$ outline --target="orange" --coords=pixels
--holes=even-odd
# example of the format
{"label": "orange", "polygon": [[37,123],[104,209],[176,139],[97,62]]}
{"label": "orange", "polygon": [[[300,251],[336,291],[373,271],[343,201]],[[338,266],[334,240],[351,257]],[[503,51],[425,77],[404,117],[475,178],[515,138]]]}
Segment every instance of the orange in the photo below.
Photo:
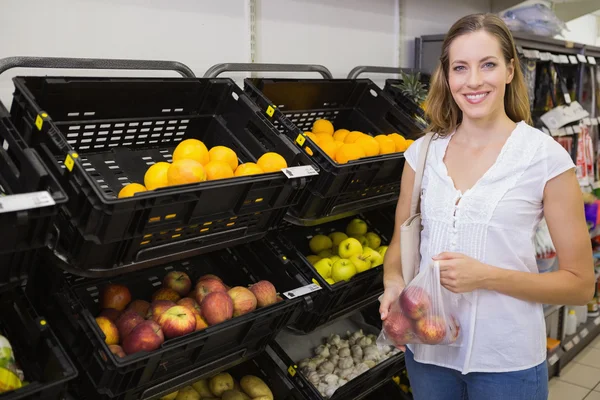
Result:
{"label": "orange", "polygon": [[308,137],[314,142],[316,143],[317,141],[317,136],[311,132],[305,132],[304,135]]}
{"label": "orange", "polygon": [[173,161],[170,167],[167,174],[169,185],[180,185],[201,182],[206,180],[206,173],[202,164],[194,160],[188,159]]}
{"label": "orange", "polygon": [[387,135],[387,136],[394,141],[395,147],[395,151],[398,152],[404,152],[407,148],[406,144],[406,140],[403,136],[396,133],[394,133]]}
{"label": "orange", "polygon": [[167,172],[170,167],[170,164],[166,162],[159,162],[152,165],[146,172],[144,178],[144,183],[147,190],[153,190],[161,187],[165,187],[169,185],[167,177]]}
{"label": "orange", "polygon": [[414,142],[414,140],[413,140],[407,139],[409,140],[406,140],[407,145],[406,146],[407,150]]}
{"label": "orange", "polygon": [[334,131],[334,129],[333,125],[330,121],[323,119],[319,119],[314,122],[312,129],[313,134],[325,133],[323,134],[333,135]]}
{"label": "orange", "polygon": [[364,151],[367,157],[375,156],[379,155],[380,147],[379,142],[372,137],[367,135],[362,135],[364,136],[359,137],[355,143],[361,147]]}
{"label": "orange", "polygon": [[365,151],[358,145],[354,143],[350,144],[345,144],[339,148],[335,156],[336,162],[343,164],[347,163],[349,161],[358,159],[365,156]]}
{"label": "orange", "polygon": [[387,154],[394,153],[396,150],[394,141],[385,135],[377,135],[375,138],[378,142],[380,146],[380,154]]}
{"label": "orange", "polygon": [[207,164],[204,167],[206,174],[208,180],[214,180],[221,179],[230,178],[234,177],[234,173],[229,164],[223,161],[211,161]]}
{"label": "orange", "polygon": [[142,185],[137,183],[130,183],[122,188],[119,192],[117,197],[120,198],[132,197],[135,193],[144,192],[148,189]]}
{"label": "orange", "polygon": [[334,140],[343,142],[345,138],[345,137],[351,132],[345,129],[340,129],[336,131],[335,131],[333,135]]}
{"label": "orange", "polygon": [[344,139],[344,143],[348,144],[353,143],[355,143],[357,139],[363,135],[365,135],[361,132],[357,131],[353,131],[346,135]]}
{"label": "orange", "polygon": [[226,163],[230,166],[231,170],[233,171],[237,168],[238,164],[238,157],[236,153],[231,149],[227,147],[223,146],[216,146],[211,148],[209,152],[209,157],[210,161],[222,161]]}
{"label": "orange", "polygon": [[336,143],[337,142],[332,141],[331,142],[327,142],[320,145],[321,150],[327,154],[332,160],[335,160],[335,155],[337,151],[338,147]]}
{"label": "orange", "polygon": [[250,162],[239,165],[234,174],[236,177],[243,176],[259,174],[265,173],[264,172],[257,164]]}
{"label": "orange", "polygon": [[342,141],[337,141],[333,142],[336,144],[336,150],[339,150],[340,147],[344,145],[344,142]]}
{"label": "orange", "polygon": [[284,168],[288,167],[286,160],[279,153],[269,152],[264,154],[258,159],[256,164],[266,173],[277,172]]}
{"label": "orange", "polygon": [[208,149],[202,141],[195,139],[186,139],[180,143],[176,148],[173,154],[172,160],[175,161],[187,159],[195,160],[203,165],[207,164],[209,161],[209,156]]}
{"label": "orange", "polygon": [[334,141],[333,137],[327,134],[316,134],[316,143],[320,146],[325,143],[334,142]]}
{"label": "orange", "polygon": [[117,345],[119,342],[119,333],[117,328],[115,324],[106,317],[97,317],[95,320],[101,330],[104,334],[105,338],[105,343],[108,345]]}

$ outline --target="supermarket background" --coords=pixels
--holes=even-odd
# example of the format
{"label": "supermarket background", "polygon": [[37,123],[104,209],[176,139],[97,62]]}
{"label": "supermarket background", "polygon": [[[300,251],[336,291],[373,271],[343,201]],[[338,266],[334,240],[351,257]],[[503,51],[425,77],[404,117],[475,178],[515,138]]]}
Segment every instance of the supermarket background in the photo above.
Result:
{"label": "supermarket background", "polygon": [[[0,0],[0,57],[67,57],[71,59],[0,59],[0,125],[0,186],[0,336],[0,350],[12,346],[22,388],[1,392],[14,383],[0,373],[0,399],[159,399],[179,390],[177,400],[198,398],[206,378],[214,397],[220,382],[230,389],[229,373],[251,398],[259,398],[242,377],[257,376],[268,386],[274,399],[411,399],[402,353],[378,352],[364,370],[358,370],[327,385],[300,361],[323,353],[322,345],[358,344],[366,352],[380,328],[377,299],[382,291],[382,266],[375,266],[345,282],[331,284],[311,265],[309,240],[317,235],[346,230],[353,219],[361,218],[386,246],[391,236],[403,157],[400,151],[337,165],[305,134],[319,117],[331,120],[336,127],[378,135],[396,132],[415,140],[425,123],[414,86],[426,88],[446,30],[461,16],[477,12],[499,12],[540,2],[507,0],[343,0],[169,0],[55,0]],[[526,22],[511,21],[529,87],[536,126],[554,137],[573,154],[585,199],[591,241],[599,248],[599,198],[600,4],[592,0],[549,1],[551,16],[541,21],[535,12],[519,14]],[[186,271],[194,283],[205,274],[216,274],[229,286],[244,286],[268,279],[281,296],[276,303],[180,337],[169,338],[156,350],[120,356],[108,349],[106,331],[96,323],[108,285],[124,285],[133,299],[150,301],[171,271]],[[600,399],[600,316],[597,299],[586,307],[545,306],[551,399]],[[116,200],[120,186],[143,178],[145,170],[158,161],[169,161],[178,141],[191,138],[235,149],[241,163],[258,160],[266,151],[281,154],[292,169],[287,175],[277,172],[173,188]],[[557,268],[550,239],[542,224],[535,237],[540,273]],[[180,63],[126,63],[72,59],[173,60]],[[287,64],[256,68],[239,65],[210,69],[220,63]],[[5,368],[10,357],[0,351],[0,367]],[[202,78],[208,70],[220,72],[217,79]],[[46,79],[44,75],[97,78]]]}

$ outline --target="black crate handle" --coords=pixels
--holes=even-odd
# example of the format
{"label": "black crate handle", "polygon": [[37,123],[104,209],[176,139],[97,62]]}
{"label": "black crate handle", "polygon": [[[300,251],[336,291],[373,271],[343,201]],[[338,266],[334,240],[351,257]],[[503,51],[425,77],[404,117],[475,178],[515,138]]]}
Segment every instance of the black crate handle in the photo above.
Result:
{"label": "black crate handle", "polygon": [[347,79],[357,79],[361,74],[368,73],[393,74],[398,74],[401,72],[409,73],[418,72],[424,72],[426,71],[410,68],[383,67],[381,66],[358,66],[353,68],[348,75]]}
{"label": "black crate handle", "polygon": [[325,79],[333,79],[333,75],[325,66],[313,64],[273,64],[251,63],[220,63],[222,64],[217,64],[208,69],[203,78],[215,78],[221,74],[227,72],[317,72]]}
{"label": "black crate handle", "polygon": [[38,57],[17,56],[0,59],[0,75],[11,68],[34,68],[57,69],[112,69],[135,70],[170,70],[175,71],[184,77],[195,78],[193,71],[186,65],[182,63],[174,61],[148,60],[108,59],[78,58]]}

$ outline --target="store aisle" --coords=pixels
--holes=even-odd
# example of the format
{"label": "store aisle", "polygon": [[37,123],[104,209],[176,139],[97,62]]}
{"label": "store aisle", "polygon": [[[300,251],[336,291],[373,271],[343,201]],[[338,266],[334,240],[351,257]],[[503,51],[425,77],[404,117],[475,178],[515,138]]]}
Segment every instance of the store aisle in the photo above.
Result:
{"label": "store aisle", "polygon": [[600,335],[571,362],[561,371],[561,376],[551,379],[549,383],[550,393],[549,400],[600,400]]}

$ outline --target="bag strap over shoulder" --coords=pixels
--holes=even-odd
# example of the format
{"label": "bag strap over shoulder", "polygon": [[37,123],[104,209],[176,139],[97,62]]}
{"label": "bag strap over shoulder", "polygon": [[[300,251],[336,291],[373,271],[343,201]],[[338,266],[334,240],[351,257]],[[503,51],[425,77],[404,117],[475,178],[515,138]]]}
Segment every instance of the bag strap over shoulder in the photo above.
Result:
{"label": "bag strap over shoulder", "polygon": [[415,172],[415,176],[410,210],[412,216],[420,212],[420,199],[422,183],[423,176],[427,157],[429,149],[434,134],[435,133],[431,132],[426,134],[423,141],[421,145],[419,156],[417,163],[417,167]]}

